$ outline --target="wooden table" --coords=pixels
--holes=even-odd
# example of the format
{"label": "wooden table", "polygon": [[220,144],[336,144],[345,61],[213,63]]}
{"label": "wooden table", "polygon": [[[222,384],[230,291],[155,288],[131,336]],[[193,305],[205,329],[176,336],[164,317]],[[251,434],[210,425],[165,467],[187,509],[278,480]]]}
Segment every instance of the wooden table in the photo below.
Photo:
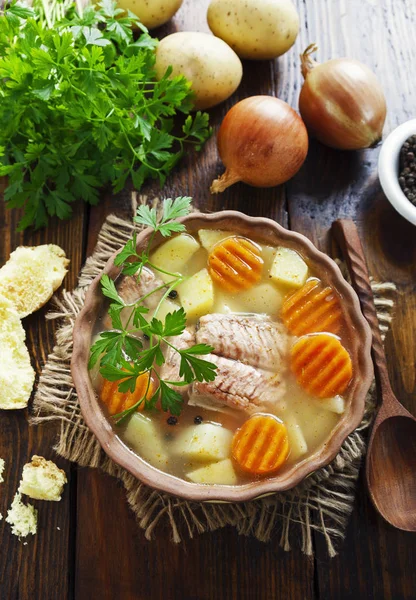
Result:
{"label": "wooden table", "polygon": [[[43,503],[39,511],[39,533],[25,545],[13,537],[4,519],[0,524],[0,600],[99,599],[141,600],[270,599],[414,599],[416,595],[416,536],[392,529],[375,512],[368,500],[362,477],[358,486],[356,505],[337,558],[328,560],[322,539],[314,537],[315,559],[307,558],[297,550],[285,554],[276,541],[267,545],[239,536],[231,529],[203,535],[174,547],[167,534],[152,542],[147,542],[126,505],[122,488],[116,481],[94,470],[80,469],[59,459],[57,463],[67,471],[70,480],[61,503]],[[386,344],[393,388],[406,407],[416,414],[416,230],[394,211],[381,192],[376,171],[378,148],[364,152],[337,152],[312,142],[306,163],[298,175],[285,187],[263,190],[237,184],[218,197],[209,196],[209,182],[222,170],[213,137],[199,155],[191,153],[161,190],[149,187],[143,192],[162,196],[191,195],[201,210],[239,209],[251,215],[264,215],[308,236],[324,251],[335,254],[328,230],[335,217],[352,217],[359,227],[371,272],[376,279],[393,281],[398,287],[394,320]],[[298,55],[311,41],[319,43],[319,60],[342,55],[360,59],[376,71],[387,95],[388,115],[385,132],[416,115],[415,39],[416,1],[410,0],[297,0],[302,30],[294,48],[276,62],[244,63],[244,79],[234,97],[210,112],[212,123],[216,128],[228,109],[239,99],[255,94],[273,94],[296,106],[302,80]],[[127,200],[106,198],[96,209],[78,205],[70,222],[53,221],[46,231],[15,233],[19,214],[0,209],[0,265],[16,246],[54,242],[64,247],[72,262],[65,284],[71,290],[76,284],[78,271],[94,247],[101,223],[110,211],[125,216],[130,210]],[[28,426],[26,411],[4,412],[0,415],[0,454],[7,462],[7,481],[0,486],[0,512],[5,516],[17,486],[23,465],[34,452],[53,459],[53,430]],[[47,308],[24,320],[33,363],[38,374],[53,345],[54,326],[44,320]],[[207,30],[205,17],[208,0],[186,0],[173,22],[157,33],[161,35],[174,30]]]}

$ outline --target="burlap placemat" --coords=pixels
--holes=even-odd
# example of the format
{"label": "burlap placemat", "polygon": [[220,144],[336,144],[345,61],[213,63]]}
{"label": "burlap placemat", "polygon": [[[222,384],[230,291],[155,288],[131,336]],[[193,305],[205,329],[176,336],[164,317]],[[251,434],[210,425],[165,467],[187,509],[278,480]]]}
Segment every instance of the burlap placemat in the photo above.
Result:
{"label": "burlap placemat", "polygon": [[[94,253],[87,261],[81,272],[77,289],[72,292],[64,291],[55,298],[56,310],[48,315],[48,319],[63,321],[56,335],[57,342],[42,371],[34,401],[34,410],[30,421],[35,424],[54,422],[60,427],[54,448],[59,455],[82,466],[98,468],[120,479],[124,484],[128,502],[147,538],[151,539],[157,527],[167,521],[171,528],[173,541],[177,543],[185,536],[189,537],[229,525],[235,527],[239,534],[252,535],[265,542],[275,538],[285,550],[290,550],[292,538],[299,537],[302,551],[309,556],[313,553],[312,532],[316,531],[324,536],[329,555],[336,556],[335,541],[343,537],[348,518],[352,510],[360,463],[365,450],[365,432],[371,422],[374,406],[374,387],[367,397],[365,415],[360,427],[348,437],[334,461],[328,466],[314,473],[301,484],[289,491],[242,504],[225,504],[193,503],[150,489],[108,458],[83,420],[70,372],[72,345],[72,332],[75,319],[82,307],[86,291],[93,278],[101,271],[109,257],[129,239],[136,228],[131,222],[110,215],[102,227]],[[385,335],[390,323],[393,301],[387,297],[396,287],[390,283],[373,284],[381,331]]]}

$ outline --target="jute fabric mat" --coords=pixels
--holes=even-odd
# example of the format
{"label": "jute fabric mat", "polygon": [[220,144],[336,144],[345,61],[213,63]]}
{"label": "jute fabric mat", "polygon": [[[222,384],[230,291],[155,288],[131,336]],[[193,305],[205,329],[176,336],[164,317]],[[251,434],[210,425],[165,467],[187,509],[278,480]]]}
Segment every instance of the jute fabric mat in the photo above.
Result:
{"label": "jute fabric mat", "polygon": [[[242,535],[252,535],[264,542],[272,540],[288,551],[294,540],[299,540],[302,551],[307,555],[313,555],[312,532],[316,531],[324,536],[329,555],[336,556],[336,541],[342,539],[353,506],[360,463],[365,451],[365,434],[371,422],[375,401],[374,386],[367,397],[365,415],[361,424],[345,441],[339,453],[330,465],[317,471],[294,489],[261,499],[239,504],[194,503],[152,490],[108,458],[83,420],[70,372],[70,364],[72,349],[72,331],[76,317],[82,308],[85,294],[91,281],[99,274],[109,257],[129,239],[136,228],[131,222],[110,214],[102,227],[94,253],[87,261],[80,274],[78,286],[73,292],[64,291],[54,298],[56,309],[46,317],[61,323],[56,335],[56,344],[42,371],[34,401],[34,408],[31,420],[33,424],[55,423],[59,431],[54,448],[59,455],[82,466],[99,468],[123,482],[128,502],[147,539],[158,533],[166,536],[166,528],[161,527],[163,523],[168,523],[173,541],[178,543],[185,538],[231,525]],[[384,335],[388,329],[394,302],[388,297],[396,287],[390,283],[373,284],[380,325]]]}

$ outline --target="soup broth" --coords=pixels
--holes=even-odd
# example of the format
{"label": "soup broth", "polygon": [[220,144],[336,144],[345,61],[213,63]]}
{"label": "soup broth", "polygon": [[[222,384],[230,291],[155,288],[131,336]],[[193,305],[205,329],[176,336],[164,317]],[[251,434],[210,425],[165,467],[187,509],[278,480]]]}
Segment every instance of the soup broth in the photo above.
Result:
{"label": "soup broth", "polygon": [[[161,318],[183,306],[187,314],[187,330],[174,345],[186,347],[196,343],[208,343],[214,349],[207,359],[218,365],[216,380],[176,388],[183,394],[184,404],[180,416],[174,417],[157,408],[136,411],[122,426],[115,426],[117,435],[131,450],[156,468],[188,481],[210,484],[237,485],[261,477],[274,477],[313,454],[325,444],[338,422],[348,400],[348,387],[352,374],[349,333],[342,307],[342,298],[315,273],[302,255],[290,248],[268,246],[230,231],[202,230],[195,234],[180,234],[163,243],[153,251],[150,262],[165,271],[179,273],[186,278],[161,305],[157,315]],[[120,295],[128,303],[136,302],[150,289],[162,286],[170,278],[162,273],[145,268],[138,283],[135,277],[121,276],[116,283]],[[96,371],[91,378],[110,421],[118,388],[105,382]],[[160,368],[159,375],[164,379],[180,381],[177,359],[167,351],[165,365]],[[97,323],[96,334],[112,327],[106,308]],[[149,317],[154,314],[158,298],[149,303]],[[254,427],[254,415],[262,415]],[[128,323],[127,307],[122,319]],[[150,343],[138,334],[144,344]]]}

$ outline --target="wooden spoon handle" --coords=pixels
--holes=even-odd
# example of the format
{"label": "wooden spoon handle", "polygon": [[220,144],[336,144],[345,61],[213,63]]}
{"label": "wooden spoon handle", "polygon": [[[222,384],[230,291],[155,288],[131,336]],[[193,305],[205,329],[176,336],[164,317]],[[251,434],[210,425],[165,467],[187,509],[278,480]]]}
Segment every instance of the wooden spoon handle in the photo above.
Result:
{"label": "wooden spoon handle", "polygon": [[353,221],[348,219],[343,219],[333,222],[332,229],[335,238],[340,246],[344,257],[347,263],[353,286],[359,298],[362,311],[371,328],[372,336],[372,353],[375,369],[376,379],[382,394],[389,394],[393,395],[389,381],[385,354],[378,321],[375,305],[365,258],[357,229]]}

